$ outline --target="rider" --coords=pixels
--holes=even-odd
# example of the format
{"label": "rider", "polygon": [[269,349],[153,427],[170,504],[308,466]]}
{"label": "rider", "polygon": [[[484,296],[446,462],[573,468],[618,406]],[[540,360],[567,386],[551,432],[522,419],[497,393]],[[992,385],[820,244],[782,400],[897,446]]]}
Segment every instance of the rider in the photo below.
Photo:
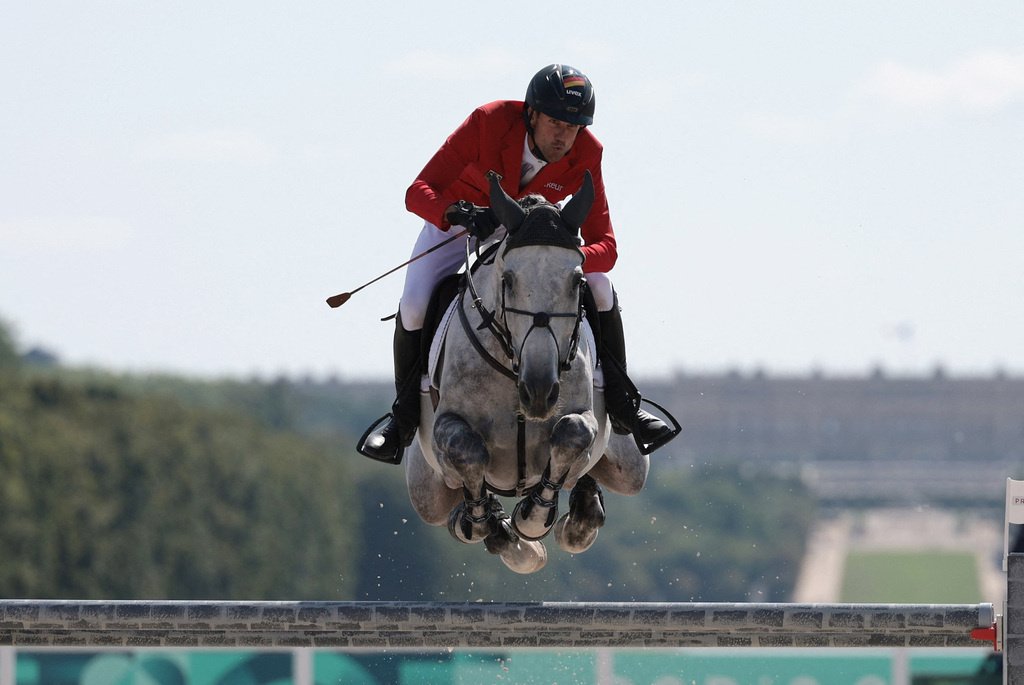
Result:
{"label": "rider", "polygon": [[[568,65],[554,64],[542,68],[528,84],[525,101],[496,101],[479,107],[452,133],[419,174],[406,193],[406,207],[425,221],[412,253],[418,255],[451,237],[448,231],[456,224],[481,243],[500,227],[489,207],[488,170],[502,174],[504,188],[515,198],[538,193],[551,202],[561,201],[581,186],[585,171],[591,171],[596,193],[593,208],[581,228],[587,282],[597,304],[605,385],[605,403],[615,432],[633,434],[639,445],[654,445],[673,437],[673,430],[659,418],[640,408],[640,395],[627,377],[623,328],[615,291],[607,274],[616,263],[617,253],[601,171],[602,146],[587,127],[593,123],[595,101],[592,83],[582,72]],[[404,448],[412,442],[419,420],[419,382],[421,375],[421,332],[432,291],[442,278],[457,271],[464,260],[467,238],[453,241],[409,265],[396,323],[394,357],[397,396],[390,415],[374,424],[358,446],[361,453],[384,462],[400,463]]]}

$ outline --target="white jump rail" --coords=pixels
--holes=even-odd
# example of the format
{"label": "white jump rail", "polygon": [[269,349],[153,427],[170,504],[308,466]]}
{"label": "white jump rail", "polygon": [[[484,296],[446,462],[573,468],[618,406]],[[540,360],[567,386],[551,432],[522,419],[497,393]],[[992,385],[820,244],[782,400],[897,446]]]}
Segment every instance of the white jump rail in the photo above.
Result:
{"label": "white jump rail", "polygon": [[277,601],[140,601],[0,600],[0,645],[43,647],[303,647],[388,649],[570,647],[984,647],[971,633],[993,625],[996,615],[992,604],[605,603],[467,603]]}

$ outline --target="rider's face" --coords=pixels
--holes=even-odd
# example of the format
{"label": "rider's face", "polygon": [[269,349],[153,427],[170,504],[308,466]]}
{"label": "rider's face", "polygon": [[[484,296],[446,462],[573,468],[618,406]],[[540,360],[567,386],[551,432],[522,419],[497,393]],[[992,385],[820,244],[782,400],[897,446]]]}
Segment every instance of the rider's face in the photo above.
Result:
{"label": "rider's face", "polygon": [[533,130],[533,147],[540,150],[544,158],[551,162],[556,162],[562,159],[570,150],[578,134],[582,127],[561,121],[539,112],[530,110],[530,119]]}

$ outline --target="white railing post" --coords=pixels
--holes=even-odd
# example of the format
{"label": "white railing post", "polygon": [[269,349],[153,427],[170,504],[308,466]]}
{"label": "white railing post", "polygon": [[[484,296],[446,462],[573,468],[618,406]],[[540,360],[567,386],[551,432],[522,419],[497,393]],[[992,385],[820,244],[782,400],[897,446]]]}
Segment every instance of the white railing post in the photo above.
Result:
{"label": "white railing post", "polygon": [[0,685],[15,685],[15,652],[13,647],[0,646]]}
{"label": "white railing post", "polygon": [[[1011,538],[1019,534],[1019,525],[1024,523],[1024,481],[1007,478],[1004,523],[1004,550],[1003,567],[1006,572],[1006,591],[1002,619],[997,626],[998,640],[1002,647],[1004,685],[1024,685],[1024,628],[1021,624],[1024,619],[1024,554],[1014,553]],[[1011,529],[1013,523],[1017,528]]]}

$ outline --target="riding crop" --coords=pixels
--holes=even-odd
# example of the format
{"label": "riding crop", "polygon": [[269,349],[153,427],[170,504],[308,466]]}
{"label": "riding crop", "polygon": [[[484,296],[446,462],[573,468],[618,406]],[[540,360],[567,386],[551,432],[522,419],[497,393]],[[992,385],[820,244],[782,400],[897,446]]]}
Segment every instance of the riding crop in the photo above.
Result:
{"label": "riding crop", "polygon": [[379,280],[433,252],[453,241],[468,234],[468,230],[464,229],[450,237],[381,275],[351,291],[342,293],[329,297],[326,301],[329,306],[333,308],[339,307],[347,302],[354,294]]}

